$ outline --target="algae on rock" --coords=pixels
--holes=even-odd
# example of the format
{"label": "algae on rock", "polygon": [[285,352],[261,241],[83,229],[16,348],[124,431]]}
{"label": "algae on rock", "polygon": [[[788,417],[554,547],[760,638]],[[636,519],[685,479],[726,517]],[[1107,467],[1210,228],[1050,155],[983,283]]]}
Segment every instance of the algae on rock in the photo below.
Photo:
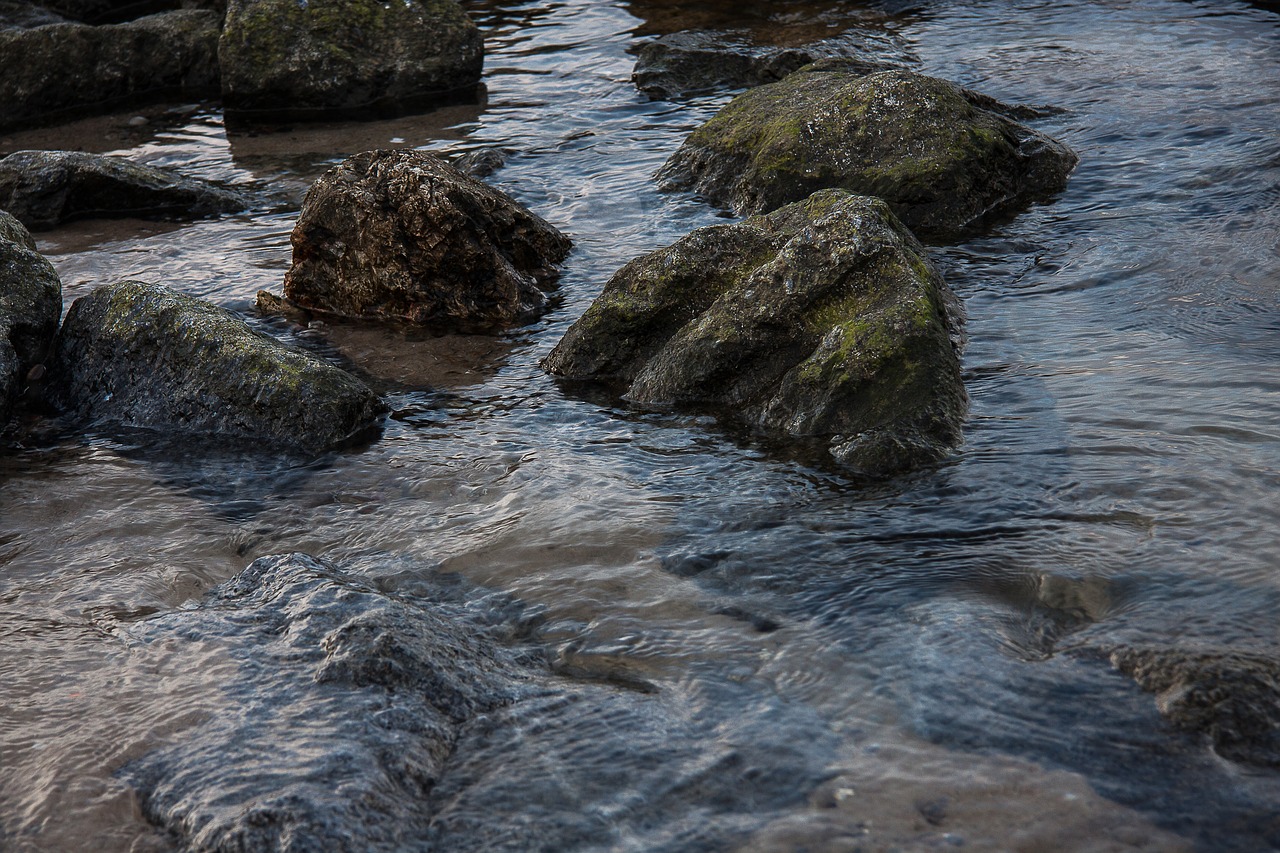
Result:
{"label": "algae on rock", "polygon": [[951,234],[985,216],[1061,190],[1078,159],[1068,147],[1008,117],[1022,112],[945,81],[906,71],[888,71],[864,76],[843,70],[837,63],[820,63],[740,95],[693,133],[657,174],[665,189],[693,188],[710,201],[742,213],[763,212],[799,200],[820,189],[834,187],[883,198],[906,226],[923,233]]}
{"label": "algae on rock", "polygon": [[957,442],[966,403],[957,357],[959,306],[917,242],[880,200],[828,189],[780,210],[735,224],[700,229],[671,245],[625,264],[545,360],[544,367],[557,376],[610,383],[622,387],[626,399],[644,406],[674,406],[714,412],[769,436],[818,441],[836,462],[859,475],[882,476],[939,460]]}

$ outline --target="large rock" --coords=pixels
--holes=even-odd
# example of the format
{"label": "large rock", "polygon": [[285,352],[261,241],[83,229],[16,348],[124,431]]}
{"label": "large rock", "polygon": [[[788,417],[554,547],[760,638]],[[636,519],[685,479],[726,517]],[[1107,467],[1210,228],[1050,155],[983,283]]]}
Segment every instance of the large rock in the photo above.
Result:
{"label": "large rock", "polygon": [[795,46],[763,45],[755,43],[747,32],[722,32],[695,30],[669,34],[647,43],[639,49],[632,79],[641,92],[654,99],[673,98],[721,89],[747,88],[776,82],[803,67],[824,59],[841,59],[847,72],[865,74],[902,67],[917,60],[909,49],[886,36],[870,32],[856,32]]}
{"label": "large rock", "polygon": [[406,320],[413,323],[485,328],[504,326],[532,319],[546,307],[545,289],[557,276],[556,264],[568,255],[570,240],[505,194],[461,173],[433,155],[413,150],[378,150],[355,155],[328,172],[309,190],[292,236],[293,264],[284,281],[285,297],[301,308],[357,318]]}
{"label": "large rock", "polygon": [[695,231],[671,246],[627,263],[606,285],[601,295],[550,354],[543,365],[555,375],[616,383],[636,404],[689,407],[721,413],[767,434],[819,441],[836,461],[858,473],[877,476],[937,460],[957,441],[966,401],[952,337],[956,332],[958,307],[919,244],[880,201],[831,189],[767,215]]}
{"label": "large rock", "polygon": [[0,207],[8,210],[29,228],[46,229],[75,218],[132,216],[137,217],[192,218],[242,210],[249,206],[249,200],[238,192],[203,181],[185,177],[164,169],[137,164],[119,157],[67,151],[18,151],[0,161]]}
{"label": "large rock", "polygon": [[30,371],[44,360],[58,326],[62,305],[61,283],[56,271],[44,257],[36,252],[34,242],[19,222],[0,210],[0,430],[9,421]]}
{"label": "large rock", "polygon": [[47,380],[51,402],[75,418],[127,427],[255,442],[270,450],[315,452],[344,444],[371,431],[383,406],[361,381],[325,361],[255,331],[228,311],[156,284],[128,281],[101,288],[73,303],[57,337]]}
{"label": "large rock", "polygon": [[822,64],[742,94],[691,135],[658,174],[665,188],[693,188],[709,200],[743,214],[771,210],[831,186],[882,198],[908,227],[925,232],[951,233],[985,216],[1061,190],[1078,159],[1068,147],[1008,117],[1016,110],[947,82],[903,70],[862,76]]}
{"label": "large rock", "polygon": [[477,28],[454,0],[398,0],[392,4],[374,0],[230,0],[219,48],[224,102],[228,110],[286,112],[301,118],[322,116],[327,111],[356,111],[392,108],[478,85],[483,63],[483,40]]}
{"label": "large rock", "polygon": [[0,30],[0,131],[87,113],[103,112],[125,102],[171,95],[202,97],[218,92],[217,42],[220,23],[219,14],[206,10],[180,10],[148,16],[125,24],[97,26],[75,23],[61,23]]}

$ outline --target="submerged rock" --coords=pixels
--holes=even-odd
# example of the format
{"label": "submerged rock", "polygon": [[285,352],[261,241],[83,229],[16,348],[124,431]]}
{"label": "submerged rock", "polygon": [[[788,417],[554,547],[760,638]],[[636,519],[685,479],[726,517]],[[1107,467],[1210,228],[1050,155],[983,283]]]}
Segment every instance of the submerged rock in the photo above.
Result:
{"label": "submerged rock", "polygon": [[390,108],[478,85],[483,63],[483,42],[478,29],[454,0],[401,0],[392,4],[371,0],[230,0],[218,51],[222,69],[222,96],[229,111],[256,111],[285,112],[302,118],[323,116],[327,112]]}
{"label": "submerged rock", "polygon": [[642,405],[687,407],[717,412],[769,435],[818,441],[837,462],[858,473],[877,477],[937,461],[957,440],[966,402],[952,335],[957,333],[959,307],[918,243],[881,201],[830,189],[768,215],[698,230],[670,246],[627,263],[606,285],[600,297],[573,326],[543,363],[548,372],[564,377],[609,382],[625,388],[625,398]]}
{"label": "submerged rock", "polygon": [[168,95],[199,97],[217,93],[219,76],[216,51],[221,17],[213,11],[192,9],[160,13],[121,24],[97,26],[70,22],[0,30],[0,132],[76,114],[103,112],[123,102]]}
{"label": "submerged rock", "polygon": [[287,346],[256,331],[226,310],[155,284],[127,281],[101,288],[74,302],[57,337],[47,382],[51,402],[73,417],[103,423],[218,439],[247,440],[266,445],[266,449],[313,453],[347,443],[370,431],[383,407],[377,396],[356,378],[308,353]]}
{"label": "submerged rock", "polygon": [[865,74],[902,67],[917,61],[908,49],[885,36],[868,32],[852,33],[797,46],[760,45],[753,42],[746,32],[684,31],[663,36],[642,46],[631,78],[639,90],[653,99],[665,99],[721,89],[747,88],[776,82],[805,66],[823,59],[840,58],[848,72]]}
{"label": "submerged rock", "polygon": [[1280,659],[1226,650],[1188,650],[1176,648],[1150,648],[1122,647],[1111,652],[1110,660],[1117,669],[1133,678],[1143,690],[1156,694],[1156,705],[1161,714],[1178,728],[1210,737],[1217,753],[1230,760],[1271,768],[1280,768]]}
{"label": "submerged rock", "polygon": [[1015,110],[948,82],[905,71],[891,71],[863,76],[821,64],[742,94],[691,135],[657,175],[664,188],[693,188],[710,201],[742,213],[763,212],[806,197],[820,188],[835,187],[882,198],[908,227],[924,232],[951,233],[991,214],[1061,190],[1078,159],[1068,147],[1008,117]]}
{"label": "submerged rock", "polygon": [[34,242],[23,226],[7,213],[0,211],[0,430],[9,421],[30,372],[43,362],[57,329],[62,307],[61,282],[52,265],[36,251]]}
{"label": "submerged rock", "polygon": [[566,256],[572,244],[562,233],[503,193],[459,172],[440,159],[424,152],[402,149],[365,152],[350,158],[323,176],[309,191],[292,235],[293,264],[284,281],[284,296],[298,307],[349,317],[484,328],[505,326],[530,320],[546,308],[545,290],[557,276],[556,264]]}
{"label": "submerged rock", "polygon": [[69,151],[18,151],[0,161],[0,205],[31,229],[48,229],[71,219],[97,217],[122,217],[195,218],[242,210],[250,205],[247,197],[235,191],[201,180],[185,177],[164,169],[137,164],[120,157]]}

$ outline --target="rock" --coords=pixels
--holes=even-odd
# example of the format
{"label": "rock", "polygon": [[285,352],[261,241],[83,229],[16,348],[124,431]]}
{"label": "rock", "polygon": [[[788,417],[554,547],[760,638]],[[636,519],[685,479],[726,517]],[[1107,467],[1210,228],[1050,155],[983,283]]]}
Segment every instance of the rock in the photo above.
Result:
{"label": "rock", "polygon": [[565,236],[505,194],[457,171],[435,156],[419,151],[399,149],[366,152],[350,158],[324,175],[309,190],[292,236],[293,264],[283,283],[286,298],[301,308],[355,318],[408,321],[419,324],[447,324],[462,328],[492,328],[527,321],[546,308],[545,290],[557,276],[556,264],[566,256],[572,243]]}
{"label": "rock", "polygon": [[231,0],[219,46],[224,104],[230,112],[269,111],[277,117],[282,111],[299,118],[322,117],[327,113],[394,108],[478,85],[483,63],[483,41],[478,29],[454,0],[403,0],[390,4],[375,0]]}
{"label": "rock", "polygon": [[24,2],[13,2],[13,0],[1,0],[0,5],[0,28],[15,28],[24,29],[51,24],[67,22],[66,18],[54,11],[43,7]]}
{"label": "rock", "polygon": [[246,209],[250,203],[247,197],[235,191],[159,168],[137,164],[119,157],[66,151],[18,151],[0,161],[0,208],[5,208],[30,229],[48,229],[71,219],[97,217],[195,218]]}
{"label": "rock", "polygon": [[43,363],[58,326],[62,305],[61,282],[52,265],[35,250],[34,242],[19,222],[0,210],[0,430],[10,420],[29,374]]}
{"label": "rock", "polygon": [[345,444],[370,432],[383,404],[361,381],[312,355],[257,332],[226,310],[155,284],[127,281],[101,288],[73,303],[56,341],[47,379],[50,401],[72,417],[100,423],[218,439],[253,441],[270,449],[314,453]]}
{"label": "rock", "polygon": [[202,97],[217,93],[219,76],[216,52],[221,16],[209,10],[184,10],[161,13],[118,25],[91,26],[78,23],[62,23],[23,29],[0,29],[0,132],[81,114],[104,112],[123,102],[174,95]]}
{"label": "rock", "polygon": [[746,32],[685,31],[663,36],[642,46],[638,52],[632,79],[638,89],[652,99],[665,99],[721,89],[747,88],[776,82],[803,67],[821,59],[842,58],[849,72],[865,74],[902,67],[917,61],[908,49],[886,36],[870,32],[851,33],[802,45],[789,47],[755,44]]}
{"label": "rock", "polygon": [[477,178],[487,177],[502,168],[506,162],[506,156],[501,150],[494,148],[487,148],[464,152],[449,161],[453,167],[464,174]]}
{"label": "rock", "polygon": [[881,201],[830,189],[765,216],[698,230],[669,246],[627,263],[608,283],[600,297],[571,328],[543,363],[548,372],[564,377],[609,382],[623,387],[626,399],[645,406],[679,406],[716,412],[765,434],[818,441],[836,462],[861,475],[881,476],[939,460],[957,440],[966,402],[952,335],[957,332],[959,307],[916,241]]}
{"label": "rock", "polygon": [[1078,159],[1068,147],[1005,116],[997,102],[944,81],[901,70],[860,76],[823,63],[742,94],[691,135],[658,173],[665,189],[692,187],[708,200],[742,213],[767,211],[803,198],[820,188],[835,187],[882,198],[908,227],[926,233],[951,234],[993,212],[1002,211],[1061,190]]}
{"label": "rock", "polygon": [[1112,665],[1135,680],[1143,690],[1156,694],[1156,705],[1161,714],[1178,728],[1208,736],[1218,754],[1230,760],[1274,769],[1280,767],[1280,659],[1228,650],[1190,650],[1175,648],[1144,648],[1124,646],[1109,653]]}

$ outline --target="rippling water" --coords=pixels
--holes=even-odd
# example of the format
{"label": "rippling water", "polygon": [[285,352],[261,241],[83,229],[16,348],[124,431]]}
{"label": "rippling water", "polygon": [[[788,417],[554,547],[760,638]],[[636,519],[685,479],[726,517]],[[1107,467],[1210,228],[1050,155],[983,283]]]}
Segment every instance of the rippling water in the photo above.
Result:
{"label": "rippling water", "polygon": [[[311,180],[347,153],[401,144],[449,152],[501,147],[509,164],[490,179],[574,237],[556,309],[537,325],[503,338],[433,338],[335,325],[319,343],[373,377],[397,411],[378,443],[303,466],[289,459],[191,456],[118,439],[67,440],[45,430],[0,457],[0,844],[14,850],[163,850],[116,771],[221,709],[217,649],[136,648],[120,640],[128,624],[180,606],[264,554],[300,550],[324,556],[391,589],[410,590],[425,577],[458,575],[476,610],[517,599],[553,660],[655,686],[654,720],[575,720],[569,707],[547,738],[547,760],[584,791],[611,780],[597,807],[619,811],[657,775],[693,778],[734,737],[793,754],[795,802],[772,805],[742,849],[1061,849],[1280,849],[1280,777],[1231,764],[1162,723],[1152,698],[1102,661],[1059,653],[1071,637],[1270,650],[1280,645],[1280,72],[1280,17],[1266,5],[1229,2],[932,2],[884,7],[837,2],[702,4],[576,2],[468,4],[487,36],[485,103],[387,122],[238,131],[207,105],[155,116],[148,132],[127,129],[128,116],[0,139],[0,149],[76,142],[262,190],[268,201],[252,214],[190,225],[88,221],[39,236],[73,298],[122,276],[152,279],[246,312],[258,288],[280,291],[296,204]],[[629,83],[633,47],[649,35],[689,26],[749,26],[761,37],[801,41],[853,23],[892,30],[915,49],[925,70],[1005,100],[1065,108],[1036,126],[1076,147],[1082,160],[1065,193],[970,241],[932,250],[969,314],[965,378],[973,402],[963,447],[943,469],[870,489],[766,452],[701,417],[645,414],[567,394],[536,365],[621,263],[719,217],[690,196],[658,194],[649,176],[724,97],[647,103]],[[698,719],[707,742],[681,741],[662,764],[618,782],[629,756],[588,748],[600,725],[648,742],[681,712]],[[500,749],[487,756],[511,782],[449,816],[457,825],[512,812],[546,780],[547,763],[504,767]],[[1066,627],[1045,616],[1036,592],[1055,582],[1098,593],[1086,621]],[[603,849],[680,849],[670,828],[599,842]]]}

